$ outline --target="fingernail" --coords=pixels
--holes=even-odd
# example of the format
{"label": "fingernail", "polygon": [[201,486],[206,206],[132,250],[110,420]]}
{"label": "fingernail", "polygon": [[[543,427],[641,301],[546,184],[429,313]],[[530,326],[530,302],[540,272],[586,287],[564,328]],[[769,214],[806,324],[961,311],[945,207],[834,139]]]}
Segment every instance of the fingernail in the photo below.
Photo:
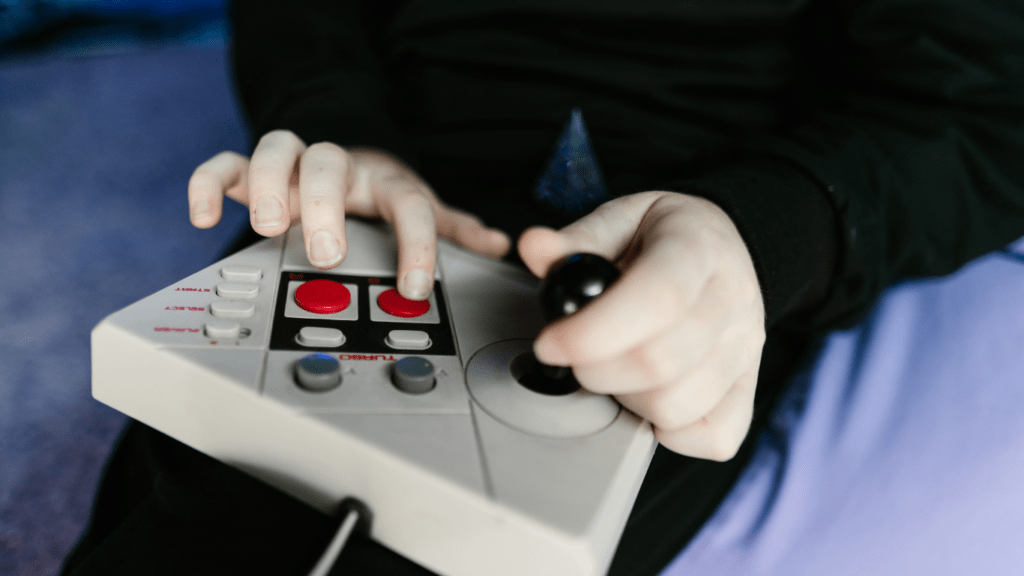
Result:
{"label": "fingernail", "polygon": [[489,236],[488,240],[492,245],[503,244],[508,241],[506,234],[500,231],[493,230],[489,232]]}
{"label": "fingernail", "polygon": [[402,278],[401,285],[399,291],[405,297],[412,300],[421,300],[425,299],[429,296],[430,282],[430,278],[424,269],[413,269]]}
{"label": "fingernail", "polygon": [[568,365],[568,359],[562,351],[550,340],[545,338],[536,340],[533,347],[535,357],[541,362],[550,365],[556,365],[563,366]]}
{"label": "fingernail", "polygon": [[283,220],[283,211],[281,206],[277,199],[269,197],[264,197],[257,202],[254,212],[254,225],[259,227],[274,226],[281,224]]}
{"label": "fingernail", "polygon": [[309,252],[308,253],[310,263],[318,267],[331,267],[342,259],[342,255],[340,251],[340,244],[337,238],[329,232],[321,230],[315,233],[310,240]]}
{"label": "fingernail", "polygon": [[193,220],[207,216],[210,211],[210,204],[207,198],[198,198],[192,204],[190,208],[190,216]]}

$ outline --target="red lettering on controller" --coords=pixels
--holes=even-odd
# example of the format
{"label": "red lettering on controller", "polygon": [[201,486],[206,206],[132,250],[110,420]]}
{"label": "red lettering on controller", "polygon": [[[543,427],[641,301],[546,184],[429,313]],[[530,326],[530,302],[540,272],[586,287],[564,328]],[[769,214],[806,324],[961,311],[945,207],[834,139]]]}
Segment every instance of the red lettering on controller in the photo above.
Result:
{"label": "red lettering on controller", "polygon": [[181,287],[177,287],[174,291],[191,292],[203,292],[208,293],[212,290],[208,288],[197,288]]}
{"label": "red lettering on controller", "polygon": [[196,328],[165,327],[155,327],[153,331],[160,332],[178,332],[180,333],[185,332],[192,333],[196,333],[200,332],[200,329]]}
{"label": "red lettering on controller", "polygon": [[339,354],[339,360],[363,360],[374,361],[378,360],[391,361],[395,361],[394,355],[384,355],[380,354],[376,355],[352,354]]}
{"label": "red lettering on controller", "polygon": [[368,278],[367,280],[369,284],[380,284],[380,279],[376,278]]}
{"label": "red lettering on controller", "polygon": [[167,306],[164,310],[175,311],[205,311],[205,307],[185,306]]}
{"label": "red lettering on controller", "polygon": [[304,274],[289,273],[289,279],[292,280],[302,280],[304,276],[302,275]]}

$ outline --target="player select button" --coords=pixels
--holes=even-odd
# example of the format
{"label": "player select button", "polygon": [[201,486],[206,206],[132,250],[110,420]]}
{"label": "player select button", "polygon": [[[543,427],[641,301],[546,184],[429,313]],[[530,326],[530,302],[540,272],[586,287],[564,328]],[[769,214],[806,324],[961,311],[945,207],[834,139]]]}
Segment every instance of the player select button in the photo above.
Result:
{"label": "player select button", "polygon": [[296,338],[297,342],[303,346],[312,347],[340,347],[345,341],[344,334],[339,330],[331,328],[313,327],[304,327],[300,331]]}
{"label": "player select button", "polygon": [[237,322],[227,321],[213,321],[205,324],[205,335],[210,338],[231,339],[239,338],[241,327]]}
{"label": "player select button", "polygon": [[388,345],[394,348],[416,350],[423,350],[431,347],[431,340],[426,332],[415,330],[391,330],[385,340]]}
{"label": "player select button", "polygon": [[417,317],[427,313],[430,308],[429,300],[416,301],[407,299],[400,295],[397,289],[393,288],[383,292],[378,296],[377,303],[381,310],[396,317],[407,318]]}
{"label": "player select button", "polygon": [[351,301],[351,295],[348,289],[340,283],[334,281],[321,279],[303,283],[295,290],[295,302],[299,307],[308,312],[320,314],[330,314],[340,312],[346,309]]}

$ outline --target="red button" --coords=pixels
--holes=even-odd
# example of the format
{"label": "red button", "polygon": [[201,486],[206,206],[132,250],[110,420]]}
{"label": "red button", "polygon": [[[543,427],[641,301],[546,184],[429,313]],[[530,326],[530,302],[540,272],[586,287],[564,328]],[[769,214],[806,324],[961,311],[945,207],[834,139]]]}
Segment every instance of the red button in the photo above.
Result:
{"label": "red button", "polygon": [[350,291],[340,283],[329,280],[312,280],[304,283],[298,287],[295,293],[295,300],[299,307],[309,312],[320,314],[329,314],[343,311],[349,306],[351,299]]}
{"label": "red button", "polygon": [[397,317],[408,318],[420,316],[429,311],[430,307],[429,300],[416,301],[407,299],[400,295],[396,289],[392,288],[381,293],[378,298],[377,302],[380,308],[387,313]]}

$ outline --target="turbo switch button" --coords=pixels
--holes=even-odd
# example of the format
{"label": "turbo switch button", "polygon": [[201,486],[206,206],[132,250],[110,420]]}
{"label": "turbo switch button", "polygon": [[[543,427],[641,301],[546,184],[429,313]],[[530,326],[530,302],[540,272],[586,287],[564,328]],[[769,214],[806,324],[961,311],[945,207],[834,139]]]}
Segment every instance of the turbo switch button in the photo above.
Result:
{"label": "turbo switch button", "polygon": [[297,362],[295,368],[295,378],[298,385],[307,390],[315,392],[322,392],[334,389],[341,383],[340,364],[338,360],[326,354],[315,353],[307,355]]}
{"label": "turbo switch button", "polygon": [[399,360],[393,365],[392,376],[392,382],[400,391],[411,394],[422,394],[430,391],[435,387],[434,368],[433,364],[426,358],[411,356]]}
{"label": "turbo switch button", "polygon": [[303,283],[295,290],[295,301],[298,306],[308,312],[320,314],[331,314],[345,310],[351,302],[350,290],[338,282],[320,279]]}

